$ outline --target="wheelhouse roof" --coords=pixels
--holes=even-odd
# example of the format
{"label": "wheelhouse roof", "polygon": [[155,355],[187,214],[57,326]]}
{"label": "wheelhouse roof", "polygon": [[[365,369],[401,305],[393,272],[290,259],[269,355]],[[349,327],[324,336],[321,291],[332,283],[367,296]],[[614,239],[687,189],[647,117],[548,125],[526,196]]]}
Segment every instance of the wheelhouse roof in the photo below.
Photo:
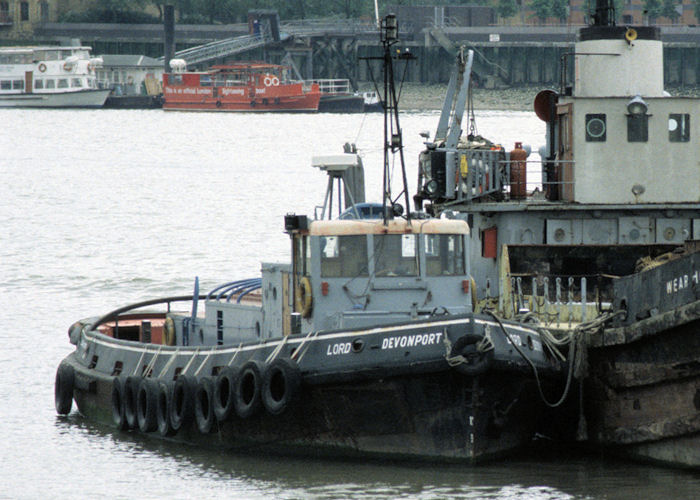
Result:
{"label": "wheelhouse roof", "polygon": [[469,234],[468,224],[464,220],[450,219],[420,219],[409,222],[404,219],[396,219],[388,221],[385,226],[383,219],[356,219],[352,220],[333,220],[311,221],[308,230],[308,235],[330,236],[373,234]]}

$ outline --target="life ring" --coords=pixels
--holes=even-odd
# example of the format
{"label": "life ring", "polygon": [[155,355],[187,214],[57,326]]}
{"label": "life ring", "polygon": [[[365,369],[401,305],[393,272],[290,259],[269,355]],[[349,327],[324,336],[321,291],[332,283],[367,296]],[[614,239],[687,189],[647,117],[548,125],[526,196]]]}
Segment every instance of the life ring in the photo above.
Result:
{"label": "life ring", "polygon": [[263,375],[261,396],[263,404],[268,413],[272,415],[279,415],[285,412],[294,401],[297,396],[301,382],[301,375],[300,370],[297,364],[288,358],[277,358],[268,365]]}
{"label": "life ring", "polygon": [[493,358],[493,350],[485,351],[479,351],[476,346],[483,338],[483,336],[475,333],[468,333],[461,337],[454,343],[450,352],[450,358],[460,356],[464,357],[463,361],[453,367],[460,373],[467,376],[475,376],[484,373],[488,368]]}
{"label": "life ring", "polygon": [[46,65],[47,64],[41,63],[38,66],[38,70],[43,73],[44,72],[45,72],[47,68]]}
{"label": "life ring", "polygon": [[295,307],[297,311],[299,311],[304,318],[309,317],[312,311],[313,301],[312,290],[310,281],[308,277],[302,277],[296,290],[295,297]]}
{"label": "life ring", "polygon": [[250,360],[242,366],[239,376],[236,381],[235,390],[234,408],[238,416],[242,418],[248,418],[254,415],[259,411],[261,404],[261,397],[260,399],[262,381],[261,377],[262,369],[262,364],[258,361]]}
{"label": "life ring", "polygon": [[55,406],[56,410],[59,415],[66,415],[70,413],[72,405],[75,376],[73,367],[71,365],[62,362],[57,369],[55,380]]}
{"label": "life ring", "polygon": [[271,82],[272,86],[278,86],[280,83],[279,78],[275,76],[274,75],[271,79]]}
{"label": "life ring", "polygon": [[126,378],[122,376],[118,376],[113,378],[111,398],[112,420],[118,430],[128,430],[128,423],[125,416],[125,388]]}
{"label": "life ring", "polygon": [[195,417],[198,429],[203,434],[209,434],[214,430],[216,422],[215,415],[213,409],[213,404],[214,384],[211,377],[204,377],[199,381],[195,395]]}
{"label": "life ring", "polygon": [[137,395],[140,384],[140,377],[134,376],[130,376],[126,378],[124,386],[124,395],[123,399],[124,409],[124,414],[129,429],[136,428],[138,425],[137,410],[136,406],[137,404]]}
{"label": "life ring", "polygon": [[631,42],[637,39],[638,35],[638,34],[636,30],[632,28],[628,28],[625,33],[625,39],[629,42]]}
{"label": "life ring", "polygon": [[269,76],[265,76],[264,80],[264,84],[267,88],[268,87],[272,85],[272,78]]}
{"label": "life ring", "polygon": [[137,412],[137,422],[140,430],[145,433],[152,432],[157,429],[157,384],[153,379],[147,378],[143,378],[140,383],[137,393],[137,402],[136,406]]}
{"label": "life ring", "polygon": [[174,321],[171,317],[166,317],[164,324],[163,345],[174,346],[176,342],[176,333]]}
{"label": "life ring", "polygon": [[215,104],[217,108],[221,108],[222,104],[220,100],[217,100]]}
{"label": "life ring", "polygon": [[170,420],[170,411],[171,393],[172,385],[169,383],[161,380],[156,384],[158,385],[156,411],[157,429],[160,435],[164,437],[168,437],[174,435],[175,433]]}
{"label": "life ring", "polygon": [[170,420],[174,431],[177,431],[190,425],[192,421],[194,412],[194,393],[196,389],[197,382],[194,377],[186,375],[180,375],[175,382],[172,392],[170,410]]}
{"label": "life ring", "polygon": [[230,367],[224,367],[220,372],[216,380],[214,390],[213,407],[216,418],[219,422],[227,421],[231,416],[234,409],[235,392],[236,388],[237,371]]}

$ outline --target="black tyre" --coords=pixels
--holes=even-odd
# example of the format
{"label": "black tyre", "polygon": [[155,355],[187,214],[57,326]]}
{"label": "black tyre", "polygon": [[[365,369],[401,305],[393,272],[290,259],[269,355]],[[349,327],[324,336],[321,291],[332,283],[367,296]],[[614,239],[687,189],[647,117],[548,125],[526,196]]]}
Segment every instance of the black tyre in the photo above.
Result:
{"label": "black tyre", "polygon": [[188,427],[191,423],[194,417],[194,400],[197,383],[196,378],[186,375],[180,375],[175,382],[172,393],[170,412],[171,425],[175,431]]}
{"label": "black tyre", "polygon": [[227,421],[231,416],[234,410],[235,393],[236,387],[237,374],[236,370],[230,367],[226,367],[221,370],[218,376],[215,385],[213,402],[214,412],[217,420],[221,422]]}
{"label": "black tyre", "polygon": [[58,367],[55,378],[55,406],[56,410],[59,415],[66,415],[70,413],[72,407],[74,384],[75,376],[73,367],[71,365],[62,362]]}
{"label": "black tyre", "polygon": [[168,437],[174,435],[176,431],[172,428],[170,413],[172,394],[172,384],[166,382],[161,380],[157,382],[158,387],[157,396],[156,414],[157,420],[157,429],[160,435],[164,437]]}
{"label": "black tyre", "polygon": [[451,357],[460,355],[464,357],[464,362],[455,365],[455,370],[464,375],[469,376],[477,376],[487,371],[493,359],[493,350],[485,351],[479,351],[476,346],[483,338],[483,336],[475,333],[468,333],[457,340],[453,345],[450,354]]}
{"label": "black tyre", "polygon": [[262,381],[262,390],[261,394],[262,402],[267,412],[273,415],[279,415],[285,412],[295,400],[298,394],[301,383],[301,374],[298,365],[288,358],[278,358],[271,362],[265,370]]}
{"label": "black tyre", "polygon": [[216,419],[213,406],[214,392],[214,381],[209,377],[203,377],[199,382],[196,392],[195,399],[195,417],[199,431],[203,434],[211,433],[214,429],[216,424]]}
{"label": "black tyre", "polygon": [[141,377],[133,376],[127,376],[124,386],[124,412],[128,427],[131,429],[138,427],[137,410],[137,393],[141,381]]}
{"label": "black tyre", "polygon": [[111,402],[112,416],[112,420],[115,426],[119,430],[124,430],[128,429],[128,423],[125,414],[125,391],[126,377],[114,377],[112,387]]}
{"label": "black tyre", "polygon": [[137,393],[137,420],[139,429],[145,433],[157,430],[157,384],[155,380],[148,378],[143,378],[140,384]]}
{"label": "black tyre", "polygon": [[244,418],[248,418],[254,415],[259,411],[261,405],[262,363],[252,360],[243,365],[236,382],[236,386],[234,404],[235,410],[239,417]]}

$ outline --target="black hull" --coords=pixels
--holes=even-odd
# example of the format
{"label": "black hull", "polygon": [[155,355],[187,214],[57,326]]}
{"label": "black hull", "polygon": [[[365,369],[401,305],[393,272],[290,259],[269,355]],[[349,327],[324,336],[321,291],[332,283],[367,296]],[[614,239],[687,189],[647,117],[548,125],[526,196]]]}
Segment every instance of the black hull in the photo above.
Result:
{"label": "black hull", "polygon": [[[699,254],[695,253],[627,279],[620,287],[617,296],[627,298],[634,314],[615,328],[605,329],[589,348],[589,376],[585,383],[585,401],[590,443],[618,455],[675,466],[700,469],[700,301],[695,301],[696,271]],[[661,310],[646,311],[650,303]],[[647,297],[653,293],[661,293],[662,297]],[[635,321],[640,315],[649,317]]]}
{"label": "black hull", "polygon": [[[179,431],[172,439],[199,446],[229,450],[263,450],[276,452],[348,457],[367,456],[456,461],[474,463],[502,456],[530,443],[534,435],[541,406],[534,381],[524,377],[514,380],[511,374],[494,372],[475,377],[468,377],[452,371],[437,373],[398,377],[344,384],[303,385],[298,400],[281,415],[269,415],[262,409],[256,415],[243,419],[235,415],[226,421],[216,423],[210,434],[202,434],[195,423]],[[74,397],[80,412],[89,419],[112,425],[112,376],[96,377],[71,355],[63,361],[75,369]]]}

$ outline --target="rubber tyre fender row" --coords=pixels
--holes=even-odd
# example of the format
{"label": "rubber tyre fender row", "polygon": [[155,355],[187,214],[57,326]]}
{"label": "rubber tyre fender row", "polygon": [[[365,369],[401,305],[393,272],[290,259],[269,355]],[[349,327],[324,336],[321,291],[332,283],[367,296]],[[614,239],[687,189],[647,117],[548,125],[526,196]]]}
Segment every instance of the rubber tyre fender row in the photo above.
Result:
{"label": "rubber tyre fender row", "polygon": [[204,377],[199,380],[195,394],[195,418],[199,431],[203,434],[208,434],[214,431],[216,427],[216,419],[214,411],[214,380],[210,377]]}
{"label": "rubber tyre fender row", "polygon": [[235,388],[234,407],[237,415],[241,418],[245,419],[257,414],[261,406],[261,393],[263,364],[259,361],[251,360],[242,365],[240,372],[236,381]]}
{"label": "rubber tyre fender row", "polygon": [[261,392],[261,396],[262,402],[267,412],[273,415],[279,415],[284,413],[295,401],[298,394],[301,383],[301,374],[298,365],[293,361],[287,358],[277,358],[270,363],[266,368],[263,376]]}
{"label": "rubber tyre fender row", "polygon": [[482,340],[483,336],[475,333],[468,333],[458,339],[453,345],[450,353],[450,357],[462,355],[466,361],[458,364],[454,367],[456,371],[466,376],[477,376],[487,371],[493,359],[493,350],[482,352],[477,351],[476,345]]}
{"label": "rubber tyre fender row", "polygon": [[187,375],[179,375],[173,386],[170,409],[170,419],[173,430],[177,431],[190,425],[194,418],[194,400],[197,387],[197,381],[195,377]]}
{"label": "rubber tyre fender row", "polygon": [[224,422],[230,419],[234,411],[234,406],[236,386],[238,375],[238,371],[231,367],[224,367],[219,373],[215,383],[214,391],[213,406],[216,419],[220,422]]}
{"label": "rubber tyre fender row", "polygon": [[72,366],[64,362],[62,362],[57,369],[55,380],[55,406],[57,414],[62,415],[66,415],[70,413],[72,406],[75,377],[74,370]]}
{"label": "rubber tyre fender row", "polygon": [[159,380],[157,384],[158,388],[157,393],[156,416],[158,433],[164,437],[169,437],[175,434],[171,421],[170,411],[171,407],[172,393],[172,384],[161,380]]}
{"label": "rubber tyre fender row", "polygon": [[145,433],[152,432],[157,429],[157,383],[154,379],[148,378],[143,378],[140,383],[136,395],[136,407],[138,428]]}

